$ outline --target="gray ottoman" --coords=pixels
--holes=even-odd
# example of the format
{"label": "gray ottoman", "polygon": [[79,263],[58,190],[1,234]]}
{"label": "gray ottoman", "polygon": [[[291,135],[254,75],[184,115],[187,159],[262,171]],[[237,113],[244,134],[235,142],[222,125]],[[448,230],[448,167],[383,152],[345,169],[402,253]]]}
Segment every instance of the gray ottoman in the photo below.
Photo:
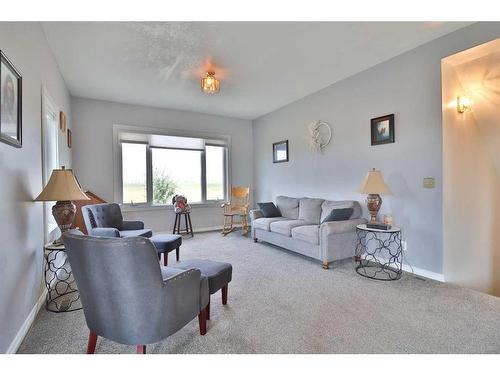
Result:
{"label": "gray ottoman", "polygon": [[[215,294],[220,288],[222,291],[222,304],[226,305],[227,303],[228,285],[232,278],[232,264],[203,259],[192,259],[176,263],[174,267],[179,269],[186,270],[194,268],[200,270],[202,275],[208,278],[209,289],[210,295]],[[207,319],[210,319],[210,300],[207,307]]]}
{"label": "gray ottoman", "polygon": [[158,253],[159,260],[163,252],[164,264],[166,267],[168,264],[168,253],[171,251],[176,250],[176,260],[179,261],[179,250],[182,243],[182,236],[173,234],[158,234],[151,237],[150,238],[151,241],[155,246]]}

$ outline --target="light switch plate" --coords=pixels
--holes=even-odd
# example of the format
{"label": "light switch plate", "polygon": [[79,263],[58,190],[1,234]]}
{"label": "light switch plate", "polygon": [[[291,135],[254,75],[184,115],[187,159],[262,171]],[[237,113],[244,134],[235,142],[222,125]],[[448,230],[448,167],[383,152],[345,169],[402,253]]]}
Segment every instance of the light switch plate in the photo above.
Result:
{"label": "light switch plate", "polygon": [[430,189],[435,188],[435,178],[429,177],[423,179],[423,186],[424,188],[428,188]]}

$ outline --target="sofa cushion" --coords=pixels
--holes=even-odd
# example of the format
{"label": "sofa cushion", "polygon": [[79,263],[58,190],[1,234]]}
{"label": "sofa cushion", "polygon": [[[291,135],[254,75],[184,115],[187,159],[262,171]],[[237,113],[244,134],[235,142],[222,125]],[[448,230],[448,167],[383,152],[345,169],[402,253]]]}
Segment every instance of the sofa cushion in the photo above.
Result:
{"label": "sofa cushion", "polygon": [[299,219],[306,221],[312,224],[319,224],[320,222],[321,210],[321,206],[324,201],[323,199],[311,198],[301,198],[299,202]]}
{"label": "sofa cushion", "polygon": [[259,208],[262,213],[263,217],[267,218],[276,217],[282,217],[281,213],[278,208],[277,208],[273,202],[266,202],[264,203],[257,203],[257,204]]}
{"label": "sofa cushion", "polygon": [[271,223],[270,226],[270,231],[276,233],[281,234],[285,236],[291,237],[291,232],[293,228],[300,226],[311,224],[303,220],[285,220],[281,221],[276,221]]}
{"label": "sofa cushion", "polygon": [[259,229],[265,230],[266,231],[270,231],[270,224],[277,221],[284,220],[290,220],[287,218],[282,217],[278,217],[266,218],[265,219],[264,217],[253,220],[252,224],[254,228]]}
{"label": "sofa cushion", "polygon": [[319,225],[304,225],[297,227],[293,228],[291,232],[293,238],[307,242],[315,245],[319,245]]}
{"label": "sofa cushion", "polygon": [[329,215],[326,216],[324,220],[323,219],[321,223],[333,221],[340,221],[349,220],[352,215],[353,211],[352,207],[348,208],[340,208],[332,209],[332,210]]}
{"label": "sofa cushion", "polygon": [[344,208],[353,208],[353,213],[349,219],[356,219],[362,217],[362,209],[360,205],[357,201],[347,200],[349,201],[335,201],[325,200],[321,206],[322,209],[320,221],[321,222],[330,214],[333,209]]}
{"label": "sofa cushion", "polygon": [[299,215],[299,204],[300,198],[295,198],[283,196],[278,196],[276,199],[277,206],[280,211],[282,216],[291,219],[298,219]]}

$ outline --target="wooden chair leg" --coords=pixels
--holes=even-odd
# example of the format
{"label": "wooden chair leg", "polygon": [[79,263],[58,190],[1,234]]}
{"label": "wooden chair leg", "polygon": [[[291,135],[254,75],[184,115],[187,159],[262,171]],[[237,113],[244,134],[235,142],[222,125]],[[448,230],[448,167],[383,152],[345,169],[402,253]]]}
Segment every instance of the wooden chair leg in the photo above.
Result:
{"label": "wooden chair leg", "polygon": [[180,258],[180,248],[176,248],[176,261],[178,262]]}
{"label": "wooden chair leg", "polygon": [[199,324],[200,335],[205,335],[207,331],[207,308],[204,308],[199,314],[198,316]]}
{"label": "wooden chair leg", "polygon": [[90,330],[88,341],[87,354],[94,354],[98,335]]}
{"label": "wooden chair leg", "polygon": [[222,304],[225,305],[227,304],[228,286],[228,284],[226,284],[226,285],[222,287]]}
{"label": "wooden chair leg", "polygon": [[177,234],[181,234],[181,214],[175,214],[179,217],[177,225]]}
{"label": "wooden chair leg", "polygon": [[178,218],[178,214],[175,214],[175,219],[174,223],[173,232],[171,233],[175,234],[176,233],[176,229]]}
{"label": "wooden chair leg", "polygon": [[168,253],[166,250],[163,254],[164,266],[168,266]]}
{"label": "wooden chair leg", "polygon": [[146,345],[137,345],[136,349],[136,353],[139,354],[146,354]]}
{"label": "wooden chair leg", "polygon": [[187,214],[187,215],[189,223],[189,225],[191,233],[191,237],[194,237],[194,234],[191,220],[190,215],[190,213]]}

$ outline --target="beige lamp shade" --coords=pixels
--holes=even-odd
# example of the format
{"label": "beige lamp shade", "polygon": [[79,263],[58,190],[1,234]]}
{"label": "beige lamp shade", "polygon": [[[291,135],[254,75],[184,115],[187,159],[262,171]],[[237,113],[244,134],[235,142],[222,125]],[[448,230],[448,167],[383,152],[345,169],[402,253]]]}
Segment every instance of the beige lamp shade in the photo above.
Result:
{"label": "beige lamp shade", "polygon": [[81,189],[71,169],[66,169],[64,166],[60,169],[54,169],[47,184],[35,201],[67,201],[86,200],[90,200]]}
{"label": "beige lamp shade", "polygon": [[373,169],[368,172],[362,184],[359,189],[359,193],[370,194],[391,195],[391,193],[387,185],[385,183],[381,171]]}

